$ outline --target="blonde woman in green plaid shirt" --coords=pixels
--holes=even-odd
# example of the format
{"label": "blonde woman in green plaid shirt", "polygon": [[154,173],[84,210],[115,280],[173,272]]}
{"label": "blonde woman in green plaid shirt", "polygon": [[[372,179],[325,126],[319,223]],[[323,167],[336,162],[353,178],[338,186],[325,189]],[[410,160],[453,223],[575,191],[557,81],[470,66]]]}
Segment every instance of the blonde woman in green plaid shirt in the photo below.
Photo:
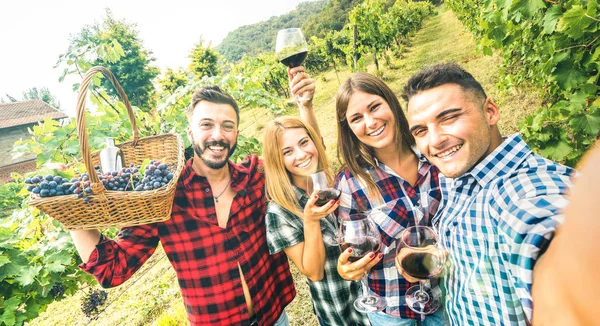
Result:
{"label": "blonde woman in green plaid shirt", "polygon": [[270,201],[266,212],[267,241],[271,255],[283,250],[302,273],[306,276],[313,302],[313,307],[321,325],[369,325],[368,318],[354,309],[352,304],[360,292],[360,284],[342,279],[337,272],[337,261],[341,251],[336,242],[337,220],[333,214],[340,201],[332,200],[320,207],[315,204],[318,198],[313,191],[309,175],[319,170],[325,170],[330,187],[333,183],[333,176],[329,168],[321,138],[317,132],[301,120],[293,117],[280,117],[270,122],[265,129],[263,155],[267,194]]}

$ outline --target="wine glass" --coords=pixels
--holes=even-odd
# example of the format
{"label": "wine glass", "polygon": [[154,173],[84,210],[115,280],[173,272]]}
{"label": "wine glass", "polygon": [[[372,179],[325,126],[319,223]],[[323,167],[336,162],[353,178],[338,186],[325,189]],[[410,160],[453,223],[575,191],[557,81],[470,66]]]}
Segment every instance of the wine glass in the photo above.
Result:
{"label": "wine glass", "polygon": [[327,179],[326,173],[323,171],[318,171],[310,175],[310,179],[312,182],[313,191],[317,191],[316,195],[319,197],[315,203],[316,206],[323,206],[328,202],[332,200],[338,200],[341,195],[341,191],[337,189],[330,186]]}
{"label": "wine glass", "polygon": [[[299,28],[289,28],[287,29],[283,29],[278,31],[276,42],[276,47],[275,51],[276,59],[290,68],[293,68],[301,65],[306,58],[308,51],[308,46],[302,32]],[[296,95],[296,101],[308,100],[309,99],[304,99]]]}
{"label": "wine glass", "polygon": [[[315,193],[319,197],[315,203],[316,206],[322,206],[326,204],[332,200],[338,200],[343,192],[337,189],[330,186],[327,177],[326,173],[323,171],[318,171],[307,176],[312,184],[312,189],[317,192]],[[333,228],[337,230],[338,229],[337,218],[334,214],[326,218],[327,222],[325,223],[330,223]],[[336,239],[332,237],[324,237],[323,239],[325,243],[332,246],[336,246],[338,244]]]}
{"label": "wine glass", "polygon": [[[338,234],[338,240],[342,252],[351,247],[353,250],[349,259],[350,262],[355,262],[371,252],[378,253],[381,248],[381,240],[379,232],[373,221],[365,214],[354,214],[347,218],[341,219]],[[362,313],[372,313],[381,311],[388,305],[385,299],[375,294],[368,294],[369,287],[367,281],[367,274],[365,274],[361,280],[366,288],[366,292],[354,301],[354,306],[356,310]]]}
{"label": "wine glass", "polygon": [[[398,242],[397,251],[397,256],[400,260],[400,264],[405,273],[413,277],[424,281],[439,274],[443,269],[446,259],[445,252],[439,248],[439,243],[435,232],[431,227],[418,225],[404,229],[401,234]],[[405,295],[406,303],[410,309],[417,313],[426,315],[434,312],[441,307],[441,299],[439,293],[434,293],[430,287],[424,285],[422,281],[419,284],[411,287],[407,290]]]}

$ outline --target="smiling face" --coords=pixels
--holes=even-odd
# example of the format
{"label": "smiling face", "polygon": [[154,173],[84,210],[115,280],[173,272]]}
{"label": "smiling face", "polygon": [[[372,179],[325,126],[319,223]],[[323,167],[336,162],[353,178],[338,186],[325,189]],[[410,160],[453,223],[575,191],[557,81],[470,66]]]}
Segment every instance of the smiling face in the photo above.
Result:
{"label": "smiling face", "polygon": [[208,167],[212,169],[219,169],[224,167],[235,150],[238,135],[237,118],[235,111],[231,105],[227,104],[218,104],[205,101],[200,101],[195,107],[193,113],[189,119],[188,136],[192,144],[196,157]]}
{"label": "smiling face", "polygon": [[318,158],[319,158],[318,151],[312,139],[310,138],[305,129],[301,128],[284,129],[282,136],[281,153],[283,158],[283,162],[286,169],[290,174],[292,178],[292,183],[297,185],[302,183],[307,176],[317,171],[319,165]]}
{"label": "smiling face", "polygon": [[366,93],[361,91],[355,91],[352,95],[348,103],[346,114],[346,120],[352,133],[356,136],[359,141],[373,149],[375,153],[396,147],[394,143],[395,129],[395,118],[387,102],[380,96]]}
{"label": "smiling face", "polygon": [[418,93],[410,98],[408,105],[408,119],[411,132],[415,138],[417,147],[427,158],[430,162],[438,167],[443,174],[451,178],[456,178],[467,172],[496,148],[503,141],[496,125],[499,119],[499,111],[497,105],[489,98],[483,100],[478,98],[470,92],[464,92],[457,84],[445,84]]}

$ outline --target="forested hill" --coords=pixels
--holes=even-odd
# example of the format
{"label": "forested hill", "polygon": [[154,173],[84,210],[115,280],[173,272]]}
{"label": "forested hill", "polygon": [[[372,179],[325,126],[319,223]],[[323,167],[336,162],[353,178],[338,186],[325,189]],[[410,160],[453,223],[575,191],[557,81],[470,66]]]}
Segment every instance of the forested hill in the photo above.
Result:
{"label": "forested hill", "polygon": [[311,17],[321,12],[323,8],[327,3],[327,0],[312,1],[300,3],[295,10],[280,16],[274,16],[267,20],[254,24],[242,26],[231,32],[225,38],[215,49],[225,57],[228,61],[237,61],[245,54],[250,56],[254,56],[261,53],[269,51],[274,51],[276,35],[279,29],[295,27],[301,27]]}

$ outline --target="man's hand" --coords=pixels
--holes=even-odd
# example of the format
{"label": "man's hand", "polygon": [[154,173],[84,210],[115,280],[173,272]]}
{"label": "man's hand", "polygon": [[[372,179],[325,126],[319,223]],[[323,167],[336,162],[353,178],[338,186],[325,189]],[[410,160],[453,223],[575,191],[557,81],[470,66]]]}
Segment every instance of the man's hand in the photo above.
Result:
{"label": "man's hand", "polygon": [[339,275],[343,278],[347,280],[359,280],[371,269],[380,261],[384,254],[373,252],[366,255],[359,260],[355,262],[350,262],[348,259],[351,257],[353,249],[349,248],[342,252],[338,259],[338,263],[337,267]]}
{"label": "man's hand", "polygon": [[300,105],[305,106],[312,106],[312,101],[314,96],[315,90],[315,83],[313,79],[305,72],[305,68],[303,66],[299,66],[291,69],[287,67],[288,76],[290,83],[290,87],[292,95],[300,97],[298,99]]}
{"label": "man's hand", "polygon": [[315,204],[318,199],[317,191],[314,191],[305,206],[303,214],[306,221],[318,221],[336,210],[340,203],[340,201],[332,200],[328,202],[322,206],[316,206]]}

